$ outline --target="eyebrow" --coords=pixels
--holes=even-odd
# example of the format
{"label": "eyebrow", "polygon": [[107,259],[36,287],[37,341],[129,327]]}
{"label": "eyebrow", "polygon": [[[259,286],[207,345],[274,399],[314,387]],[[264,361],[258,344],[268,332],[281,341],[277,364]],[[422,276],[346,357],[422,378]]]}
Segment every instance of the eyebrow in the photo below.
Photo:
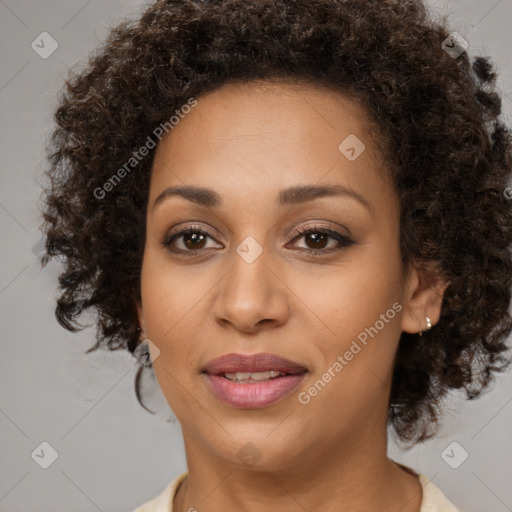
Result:
{"label": "eyebrow", "polygon": [[[336,185],[300,185],[281,190],[278,195],[276,202],[277,206],[295,205],[312,201],[319,198],[331,196],[345,196],[356,200],[373,213],[373,209],[370,203],[362,196],[351,188],[336,183]],[[220,195],[212,189],[194,186],[177,186],[167,188],[160,193],[153,203],[152,209],[154,209],[167,198],[174,196],[179,196],[201,206],[209,208],[219,208],[222,204],[222,199]]]}

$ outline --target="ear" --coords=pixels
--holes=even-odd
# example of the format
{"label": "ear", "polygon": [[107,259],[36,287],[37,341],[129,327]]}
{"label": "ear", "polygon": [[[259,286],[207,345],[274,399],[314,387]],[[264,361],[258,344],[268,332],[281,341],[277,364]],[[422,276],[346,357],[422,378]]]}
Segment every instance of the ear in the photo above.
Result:
{"label": "ear", "polygon": [[146,338],[146,329],[144,317],[143,312],[142,304],[137,300],[136,303],[137,314],[139,325],[141,329],[140,338],[142,340]]}
{"label": "ear", "polygon": [[409,333],[417,333],[427,329],[427,324],[426,315],[430,318],[432,326],[440,320],[441,308],[444,292],[448,285],[441,276],[441,273],[433,269],[418,268],[415,264],[410,264],[405,280],[404,295],[404,312],[402,318],[402,330]]}

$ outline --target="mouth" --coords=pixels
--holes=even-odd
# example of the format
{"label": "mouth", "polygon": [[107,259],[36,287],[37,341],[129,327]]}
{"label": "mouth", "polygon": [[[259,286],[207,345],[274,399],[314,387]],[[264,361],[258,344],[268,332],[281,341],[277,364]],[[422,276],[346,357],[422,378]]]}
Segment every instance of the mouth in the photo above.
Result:
{"label": "mouth", "polygon": [[300,383],[308,371],[306,367],[293,361],[268,353],[260,353],[248,356],[237,354],[229,354],[213,360],[204,367],[201,372],[205,377],[210,389],[216,397],[225,403],[237,408],[259,408],[267,406],[290,394]]}
{"label": "mouth", "polygon": [[260,382],[264,382],[287,376],[292,374],[284,372],[269,370],[270,371],[256,372],[245,372],[225,373],[219,374],[223,377],[231,381],[232,382],[248,384]]}
{"label": "mouth", "polygon": [[308,371],[306,367],[294,361],[269,353],[260,353],[251,355],[235,354],[227,354],[211,361],[202,369],[202,373],[206,373],[212,375],[223,376],[228,379],[233,381],[237,380],[242,381],[246,380],[257,381],[268,380],[281,377],[287,375],[296,375],[304,373]]}

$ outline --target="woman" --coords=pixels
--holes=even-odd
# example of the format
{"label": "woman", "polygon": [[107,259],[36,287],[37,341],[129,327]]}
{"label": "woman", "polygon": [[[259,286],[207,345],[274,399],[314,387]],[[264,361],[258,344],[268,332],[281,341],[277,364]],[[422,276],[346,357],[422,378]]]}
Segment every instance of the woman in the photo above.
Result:
{"label": "woman", "polygon": [[[452,389],[466,389],[469,398],[477,395],[506,364],[506,340],[511,330],[510,305],[512,226],[507,182],[511,174],[510,132],[500,119],[500,98],[493,88],[496,76],[487,58],[469,59],[462,38],[431,19],[420,1],[321,0],[167,1],[152,3],[139,19],[116,27],[82,73],[69,80],[55,116],[57,124],[49,149],[50,170],[44,214],[48,256],[64,256],[56,316],[66,329],[77,330],[77,317],[89,307],[98,311],[96,348],[127,349],[153,368],[164,395],[182,427],[188,470],[135,512],[250,510],[369,510],[415,512],[458,510],[428,478],[387,458],[388,422],[401,440],[413,444],[435,436],[442,398]],[[148,348],[150,362],[140,355]]]}

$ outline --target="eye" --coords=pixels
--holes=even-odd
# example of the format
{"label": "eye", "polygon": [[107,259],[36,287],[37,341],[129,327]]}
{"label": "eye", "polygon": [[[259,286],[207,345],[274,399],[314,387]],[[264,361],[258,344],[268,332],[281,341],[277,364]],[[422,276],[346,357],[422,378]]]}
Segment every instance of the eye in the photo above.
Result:
{"label": "eye", "polygon": [[210,233],[198,226],[189,226],[188,228],[172,233],[168,234],[162,243],[163,246],[172,252],[179,253],[185,253],[194,254],[203,249],[207,248],[206,243],[209,238],[213,240],[212,236]]}
{"label": "eye", "polygon": [[[294,239],[304,238],[307,247],[299,248],[316,254],[327,253],[339,250],[350,246],[355,243],[350,237],[340,232],[326,228],[314,226],[309,228],[300,228],[296,230],[296,234],[299,234]],[[328,247],[330,238],[334,243],[334,247]]]}

